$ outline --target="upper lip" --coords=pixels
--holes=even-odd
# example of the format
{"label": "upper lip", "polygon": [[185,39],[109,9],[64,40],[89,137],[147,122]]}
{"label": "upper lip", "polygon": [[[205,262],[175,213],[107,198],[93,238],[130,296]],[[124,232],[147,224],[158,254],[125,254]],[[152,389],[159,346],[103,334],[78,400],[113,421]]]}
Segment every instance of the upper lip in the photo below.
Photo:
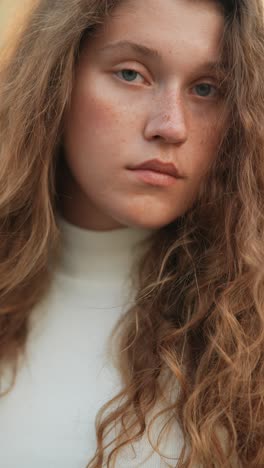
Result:
{"label": "upper lip", "polygon": [[161,161],[157,159],[152,159],[144,162],[143,163],[136,166],[131,167],[130,169],[136,170],[137,169],[146,169],[155,171],[170,175],[176,178],[180,178],[183,177],[179,172],[175,165],[172,163],[166,163]]}

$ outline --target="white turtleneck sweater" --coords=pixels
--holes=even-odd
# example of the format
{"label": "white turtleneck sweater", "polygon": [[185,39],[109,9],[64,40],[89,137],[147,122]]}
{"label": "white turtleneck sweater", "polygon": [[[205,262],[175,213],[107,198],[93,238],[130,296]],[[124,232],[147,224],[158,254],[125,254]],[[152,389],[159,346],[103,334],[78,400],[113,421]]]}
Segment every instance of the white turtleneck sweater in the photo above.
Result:
{"label": "white turtleneck sweater", "polygon": [[[55,269],[53,282],[49,292],[33,311],[31,322],[31,327],[26,350],[26,358],[18,373],[15,385],[11,392],[0,399],[0,467],[5,468],[84,468],[93,456],[96,448],[95,425],[95,418],[100,407],[120,390],[120,378],[107,353],[107,339],[120,316],[126,310],[131,299],[128,276],[134,256],[134,248],[137,242],[146,237],[151,231],[142,229],[126,228],[109,231],[99,231],[84,230],[72,225],[60,218],[59,222],[62,232],[62,255]],[[136,456],[131,449],[126,448],[116,466],[121,468],[142,466],[146,468],[158,468],[168,466],[152,449],[147,440],[135,443]],[[165,455],[178,457],[182,445],[181,432],[175,433]],[[150,453],[154,453],[148,461],[143,461]],[[171,461],[171,466],[176,465],[176,461]]]}

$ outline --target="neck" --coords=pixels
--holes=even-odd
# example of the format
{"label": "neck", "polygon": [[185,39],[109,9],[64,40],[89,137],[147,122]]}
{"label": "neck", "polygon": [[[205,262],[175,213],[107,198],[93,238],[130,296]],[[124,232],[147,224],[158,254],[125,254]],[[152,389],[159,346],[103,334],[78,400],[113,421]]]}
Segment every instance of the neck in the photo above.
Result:
{"label": "neck", "polygon": [[81,228],[70,223],[60,214],[58,217],[58,223],[61,233],[61,254],[59,260],[58,268],[71,277],[83,277],[92,279],[96,277],[99,278],[107,278],[110,282],[114,275],[122,276],[130,267],[135,258],[143,252],[144,247],[144,243],[152,233],[151,229],[134,228],[130,227],[104,231],[99,231]]}

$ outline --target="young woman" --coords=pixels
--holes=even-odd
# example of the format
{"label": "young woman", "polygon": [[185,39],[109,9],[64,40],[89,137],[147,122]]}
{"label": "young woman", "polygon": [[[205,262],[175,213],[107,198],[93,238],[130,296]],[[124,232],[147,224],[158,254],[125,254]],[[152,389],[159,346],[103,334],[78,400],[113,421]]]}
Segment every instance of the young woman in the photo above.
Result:
{"label": "young woman", "polygon": [[0,79],[0,208],[1,234],[0,351],[1,373],[0,424],[0,465],[6,468],[138,467],[264,467],[264,125],[264,45],[262,0],[57,0],[36,0],[7,47],[3,48]]}

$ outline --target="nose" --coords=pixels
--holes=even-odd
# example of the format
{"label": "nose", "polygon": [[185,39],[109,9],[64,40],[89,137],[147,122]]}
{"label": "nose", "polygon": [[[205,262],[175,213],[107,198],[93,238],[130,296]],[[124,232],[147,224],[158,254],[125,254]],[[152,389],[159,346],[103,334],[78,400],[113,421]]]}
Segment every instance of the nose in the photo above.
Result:
{"label": "nose", "polygon": [[155,107],[155,109],[148,118],[144,130],[144,135],[147,140],[160,139],[168,143],[183,144],[187,139],[187,125],[184,104],[180,97],[170,93],[169,95],[160,99]]}

